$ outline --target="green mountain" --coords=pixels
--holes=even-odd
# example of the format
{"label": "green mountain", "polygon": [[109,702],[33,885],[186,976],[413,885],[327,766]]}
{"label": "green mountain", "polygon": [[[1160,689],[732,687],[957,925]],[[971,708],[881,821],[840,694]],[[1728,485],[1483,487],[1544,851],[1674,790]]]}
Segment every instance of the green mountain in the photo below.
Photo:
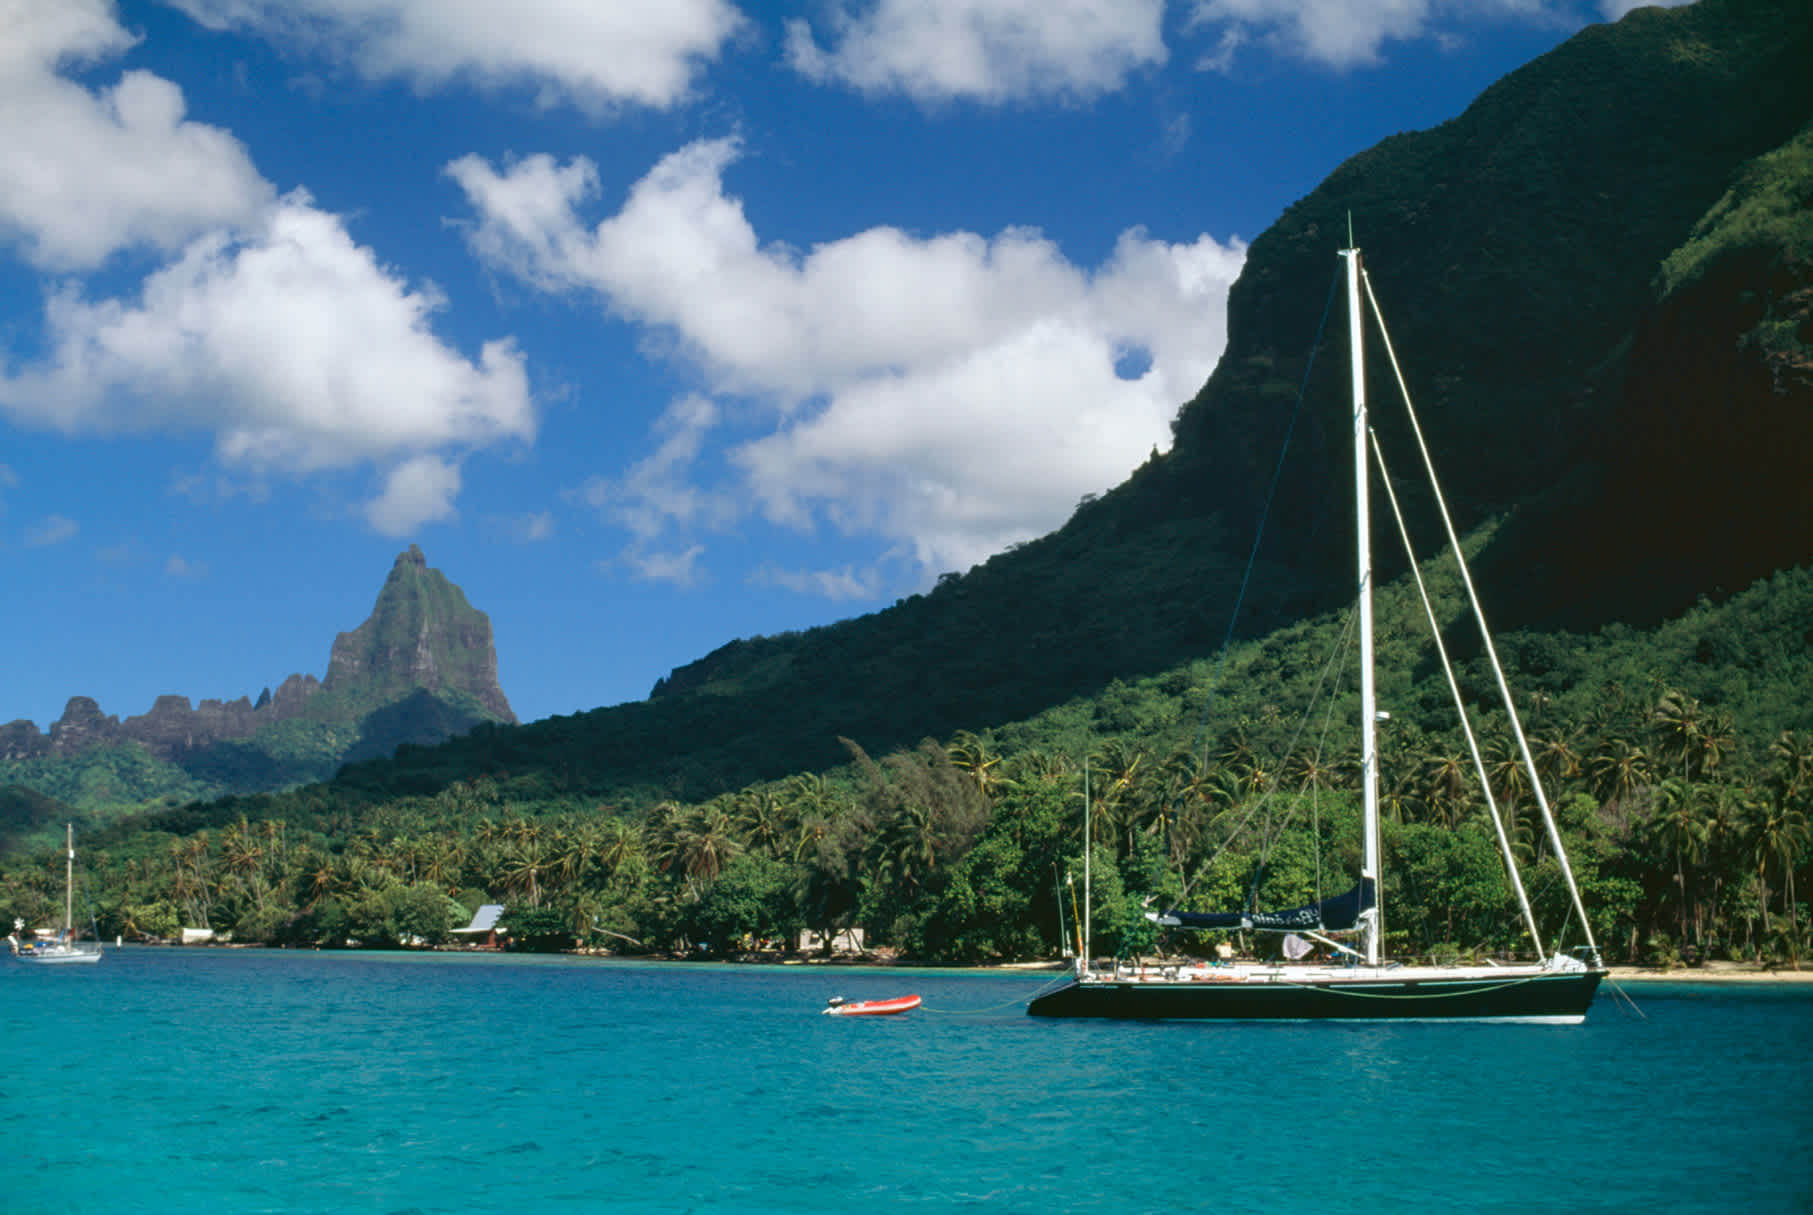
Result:
{"label": "green mountain", "polygon": [[227,794],[267,791],[328,779],[345,763],[391,754],[401,744],[431,745],[485,723],[514,723],[516,719],[498,683],[490,622],[414,545],[397,557],[367,621],[333,643],[326,679],[296,674],[253,700],[205,700],[194,708],[186,696],[160,696],[148,714],[122,719],[104,714],[93,698],[72,697],[62,717],[42,734],[30,720],[0,726],[0,788],[6,828],[35,826],[74,810],[103,816],[133,806],[180,803]]}
{"label": "green mountain", "polygon": [[[1813,112],[1813,9],[1801,3],[1705,0],[1688,8],[1637,10],[1615,25],[1593,27],[1494,85],[1460,116],[1432,130],[1395,136],[1350,159],[1255,241],[1229,301],[1228,346],[1208,385],[1177,416],[1174,445],[1054,532],[872,615],[801,633],[737,640],[660,680],[648,701],[507,729],[483,728],[456,744],[347,770],[341,783],[375,793],[430,792],[478,774],[542,772],[555,790],[697,798],[760,779],[843,763],[842,736],[873,752],[1014,720],[1215,654],[1227,636],[1254,638],[1335,607],[1349,597],[1348,390],[1337,339],[1315,343],[1351,221],[1463,530],[1493,523],[1477,562],[1488,613],[1500,628],[1596,630],[1616,622],[1648,628],[1813,557],[1813,397],[1808,393],[1807,122]],[[1406,436],[1379,422],[1388,451]]]}
{"label": "green mountain", "polygon": [[[374,711],[420,693],[474,703],[485,719],[513,723],[516,719],[497,681],[495,652],[489,618],[469,605],[462,591],[439,571],[428,567],[421,548],[413,545],[397,558],[370,617],[357,630],[336,637],[322,691],[329,698],[339,697],[357,710]],[[423,741],[399,736],[396,741]]]}

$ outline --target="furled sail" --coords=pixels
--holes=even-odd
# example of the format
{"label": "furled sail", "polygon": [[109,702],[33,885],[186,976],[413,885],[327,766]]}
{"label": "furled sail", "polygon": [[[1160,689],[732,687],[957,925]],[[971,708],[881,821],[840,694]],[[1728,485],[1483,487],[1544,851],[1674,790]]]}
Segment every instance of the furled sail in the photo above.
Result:
{"label": "furled sail", "polygon": [[1163,926],[1202,929],[1281,931],[1312,929],[1327,932],[1351,931],[1359,922],[1362,916],[1376,907],[1376,883],[1367,877],[1347,892],[1309,905],[1282,911],[1223,912],[1199,913],[1174,910],[1148,916],[1156,923]]}

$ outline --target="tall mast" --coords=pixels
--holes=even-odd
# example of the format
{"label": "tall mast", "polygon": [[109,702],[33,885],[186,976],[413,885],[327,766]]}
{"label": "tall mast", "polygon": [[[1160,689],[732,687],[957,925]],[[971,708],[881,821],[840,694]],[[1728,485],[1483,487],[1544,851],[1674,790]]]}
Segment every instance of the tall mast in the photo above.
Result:
{"label": "tall mast", "polygon": [[1092,826],[1092,809],[1089,777],[1090,757],[1086,751],[1084,763],[1084,786],[1085,808],[1084,857],[1085,881],[1082,973],[1086,975],[1089,969],[1092,946],[1092,925],[1091,920],[1092,898],[1091,848]]}
{"label": "tall mast", "polygon": [[1380,839],[1373,629],[1369,499],[1368,417],[1365,394],[1363,317],[1361,303],[1359,249],[1351,247],[1341,252],[1347,263],[1347,275],[1352,386],[1357,553],[1358,615],[1361,706],[1361,754],[1364,804],[1362,880],[1374,883],[1373,915],[1366,921],[1365,950],[1368,965],[1379,965],[1381,926],[1379,901]]}
{"label": "tall mast", "polygon": [[69,940],[73,938],[73,824],[66,824],[66,914],[64,939]]}

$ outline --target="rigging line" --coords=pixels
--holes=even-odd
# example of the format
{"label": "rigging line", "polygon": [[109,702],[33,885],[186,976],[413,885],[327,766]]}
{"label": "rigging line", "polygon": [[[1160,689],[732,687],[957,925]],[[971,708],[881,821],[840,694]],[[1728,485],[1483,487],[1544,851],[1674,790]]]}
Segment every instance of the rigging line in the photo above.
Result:
{"label": "rigging line", "polygon": [[[1319,816],[1319,788],[1313,785],[1311,790],[1312,818],[1312,842],[1314,850],[1315,891],[1318,904],[1323,898],[1321,845]],[[1327,752],[1327,741],[1332,728],[1336,701],[1339,690],[1339,684],[1327,699],[1327,708],[1324,715],[1322,730],[1316,745],[1315,758],[1318,769],[1322,768],[1322,761]],[[1344,658],[1347,644],[1351,639],[1351,633],[1344,630],[1345,635],[1338,655],[1341,670],[1345,668]]]}
{"label": "rigging line", "polygon": [[[1285,763],[1296,753],[1316,704],[1324,700],[1324,690],[1331,675],[1345,667],[1345,657],[1353,640],[1357,615],[1357,605],[1349,613],[1335,644],[1320,673],[1297,726],[1278,761],[1277,768],[1281,778]],[[1301,787],[1297,798],[1276,831],[1262,843],[1262,864],[1294,818],[1296,806],[1301,802]],[[1267,802],[1277,797],[1278,785],[1274,783],[1273,789],[1268,792]],[[1329,715],[1333,710],[1333,697],[1331,693],[1326,699]],[[1325,717],[1323,740],[1326,738],[1327,721]]]}
{"label": "rigging line", "polygon": [[[1358,608],[1350,608],[1334,647],[1324,664],[1301,718],[1284,753],[1286,757],[1293,752],[1305,729],[1315,704],[1322,698],[1322,690],[1331,672],[1341,667],[1353,637]],[[1210,864],[1236,840],[1259,811],[1268,807],[1277,794],[1277,786],[1275,781],[1263,796],[1252,801],[1244,817],[1204,861],[1204,865]],[[1277,841],[1275,837],[1261,837],[1261,862],[1249,894],[1250,902],[1271,847]],[[1187,896],[1190,883],[1186,882],[1179,898]],[[1278,834],[1289,825],[1291,816],[1287,816]]]}
{"label": "rigging line", "polygon": [[86,869],[84,868],[81,879],[81,886],[85,903],[90,914],[91,930],[97,943],[101,940],[98,929],[98,922],[91,893],[86,884]]}
{"label": "rigging line", "polygon": [[1480,634],[1483,649],[1493,671],[1511,729],[1530,781],[1547,833],[1554,848],[1588,944],[1598,962],[1599,952],[1555,817],[1548,800],[1507,681],[1451,517],[1419,421],[1368,276],[1362,271],[1367,298],[1378,324],[1422,462]]}
{"label": "rigging line", "polygon": [[1368,435],[1398,530],[1431,634],[1453,701],[1459,721],[1487,806],[1506,869],[1538,956],[1542,956],[1543,948],[1531,904],[1523,886],[1519,869],[1493,793],[1475,732],[1449,658],[1432,602],[1410,539],[1401,506],[1376,433],[1368,426]]}
{"label": "rigging line", "polygon": [[[1452,992],[1442,991],[1422,992],[1414,989],[1397,993],[1364,991],[1349,987],[1312,985],[1281,980],[1274,980],[1278,985],[1301,990],[1315,990],[1346,997],[1389,1001],[1451,999],[1456,995]],[[1466,993],[1470,995],[1481,994],[1491,994],[1539,981],[1537,976],[1512,979]],[[1443,986],[1452,985],[1435,980],[1431,985]]]}
{"label": "rigging line", "polygon": [[1029,996],[1010,1000],[993,1005],[976,1008],[963,1008],[949,1009],[932,1007],[922,1003],[917,1011],[933,1015],[965,1016],[972,1015],[982,1015],[1024,1005],[1060,987],[1069,981],[1070,976],[1066,974],[1043,985]]}
{"label": "rigging line", "polygon": [[1218,686],[1251,579],[1271,508],[1275,498],[1310,378],[1343,273],[1339,264],[1331,280],[1328,296],[1304,372],[1258,524],[1215,667],[1212,673],[1194,750],[1203,750],[1205,765],[1208,757],[1204,746],[1214,689]]}
{"label": "rigging line", "polygon": [[[1346,655],[1354,637],[1357,618],[1357,605],[1350,609],[1335,642],[1319,674],[1302,714],[1277,766],[1281,773],[1285,760],[1296,751],[1317,703],[1324,698],[1324,689],[1332,673],[1344,668]],[[1293,822],[1296,806],[1302,801],[1300,789],[1299,795],[1275,832],[1269,831],[1261,835],[1259,863],[1254,872],[1248,895],[1248,910],[1256,908],[1256,889],[1262,879],[1271,849]],[[1205,860],[1204,865],[1210,864],[1239,838],[1256,814],[1269,808],[1280,789],[1275,779],[1272,786],[1252,802],[1245,816]],[[1180,894],[1180,902],[1188,893],[1190,882],[1186,882]],[[1328,701],[1332,715],[1333,698],[1330,694]]]}
{"label": "rigging line", "polygon": [[1648,1021],[1648,1017],[1624,988],[1608,975],[1605,981],[1606,985],[1619,997],[1630,1012],[1634,1012],[1639,1018]]}

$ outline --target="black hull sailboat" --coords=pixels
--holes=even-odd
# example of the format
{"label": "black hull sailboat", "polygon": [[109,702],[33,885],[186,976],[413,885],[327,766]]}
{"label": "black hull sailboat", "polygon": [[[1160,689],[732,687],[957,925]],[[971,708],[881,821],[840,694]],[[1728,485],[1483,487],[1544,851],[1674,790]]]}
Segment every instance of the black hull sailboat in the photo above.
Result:
{"label": "black hull sailboat", "polygon": [[1605,973],[1601,969],[1567,973],[1534,967],[1500,968],[1313,968],[1253,966],[1231,974],[1229,968],[1186,969],[1154,976],[1122,971],[1072,983],[1034,1001],[1029,1010],[1035,1016],[1062,1018],[1233,1020],[1428,1020],[1515,1021],[1558,1024],[1581,1022]]}
{"label": "black hull sailboat", "polygon": [[[1357,566],[1363,852],[1358,885],[1343,895],[1286,911],[1148,913],[1148,918],[1167,928],[1285,934],[1285,956],[1304,959],[1318,945],[1333,961],[1196,962],[1180,965],[1094,967],[1084,940],[1075,974],[1063,985],[1030,1001],[1030,1015],[1055,1018],[1239,1020],[1470,1020],[1569,1024],[1582,1022],[1606,974],[1550,807],[1483,617],[1456,533],[1440,495],[1406,392],[1403,398],[1441,518],[1542,822],[1586,942],[1575,954],[1546,954],[1504,822],[1486,781],[1480,781],[1505,868],[1537,960],[1503,965],[1415,965],[1391,963],[1382,957],[1383,921],[1378,901],[1381,847],[1376,729],[1379,720],[1374,675],[1369,479],[1375,455],[1383,473],[1383,457],[1370,428],[1365,392],[1362,290],[1370,301],[1357,248],[1345,251],[1352,370]],[[1476,772],[1482,779],[1486,768],[1420,573],[1413,574]]]}

